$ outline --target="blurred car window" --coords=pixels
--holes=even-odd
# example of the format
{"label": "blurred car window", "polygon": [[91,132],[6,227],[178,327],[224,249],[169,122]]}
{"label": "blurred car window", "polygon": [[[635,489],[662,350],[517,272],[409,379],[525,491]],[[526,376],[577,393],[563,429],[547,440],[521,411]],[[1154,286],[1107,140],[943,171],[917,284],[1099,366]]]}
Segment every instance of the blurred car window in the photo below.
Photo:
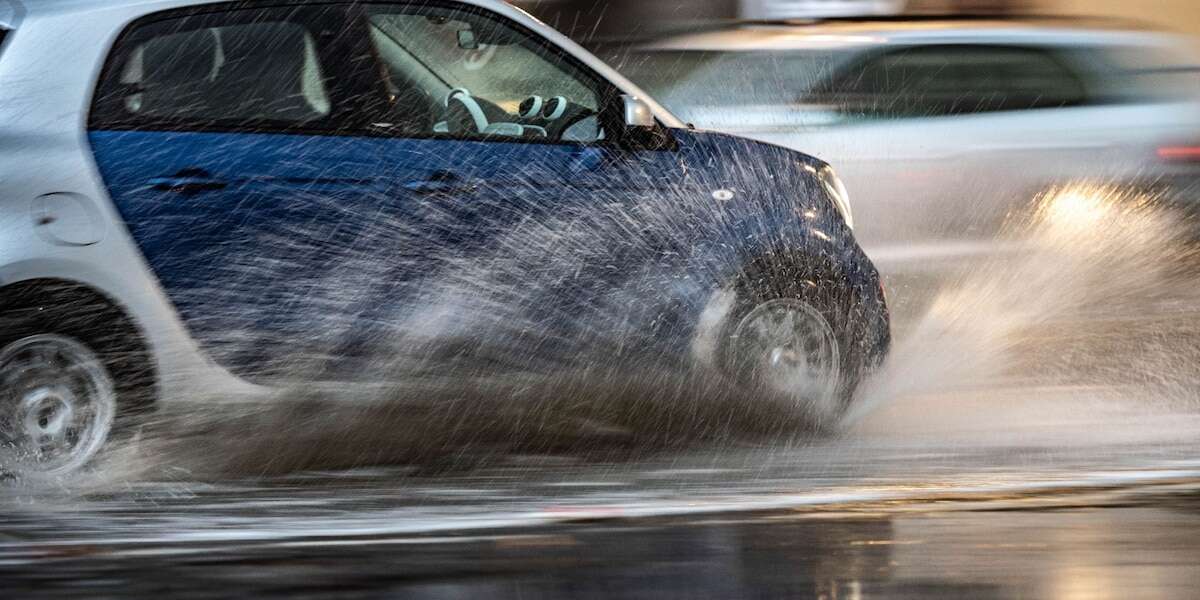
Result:
{"label": "blurred car window", "polygon": [[[1095,105],[1173,101],[1194,97],[1200,87],[1200,71],[1186,55],[1171,52],[1172,47],[1147,44],[1109,42],[1092,44],[923,44],[791,49],[671,49],[611,47],[597,49],[611,64],[683,117],[704,126],[718,127],[752,120],[755,127],[818,127],[844,121],[931,117]],[[760,107],[751,118],[737,108]]]}
{"label": "blurred car window", "polygon": [[1044,49],[977,45],[938,45],[911,47],[877,54],[846,68],[826,85],[820,86],[808,97],[811,103],[829,104],[846,113],[879,118],[937,116],[1081,105],[1088,100],[1085,83],[1056,56]]}
{"label": "blurred car window", "polygon": [[618,50],[605,56],[611,64],[661,101],[671,104],[695,103],[708,106],[727,107],[764,104],[771,105],[796,98],[832,74],[834,68],[852,56],[849,52],[823,51],[733,51],[669,50],[645,52],[625,52]]}
{"label": "blurred car window", "polygon": [[1068,48],[1062,51],[1085,72],[1094,98],[1099,102],[1126,102],[1171,101],[1193,99],[1200,90],[1200,67],[1193,58],[1174,47],[1143,45],[1110,45],[1099,47]]}
{"label": "blurred car window", "polygon": [[278,122],[298,124],[329,116],[331,106],[312,36],[302,24],[287,22],[255,22],[181,31],[168,31],[151,37],[133,48],[120,74],[121,88],[130,92],[121,103],[125,112],[135,120],[148,119],[199,122]]}

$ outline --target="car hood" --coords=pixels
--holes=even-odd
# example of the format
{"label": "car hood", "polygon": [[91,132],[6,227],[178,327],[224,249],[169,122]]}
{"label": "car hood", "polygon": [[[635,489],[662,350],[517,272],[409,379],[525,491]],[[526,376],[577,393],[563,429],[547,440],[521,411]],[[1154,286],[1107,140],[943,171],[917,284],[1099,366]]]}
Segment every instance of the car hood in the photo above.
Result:
{"label": "car hood", "polygon": [[716,193],[725,190],[763,205],[783,204],[813,215],[831,232],[852,239],[852,234],[835,203],[821,181],[820,173],[831,166],[818,158],[789,148],[754,139],[712,131],[689,129],[672,131],[679,146],[680,158],[690,179],[703,181]]}

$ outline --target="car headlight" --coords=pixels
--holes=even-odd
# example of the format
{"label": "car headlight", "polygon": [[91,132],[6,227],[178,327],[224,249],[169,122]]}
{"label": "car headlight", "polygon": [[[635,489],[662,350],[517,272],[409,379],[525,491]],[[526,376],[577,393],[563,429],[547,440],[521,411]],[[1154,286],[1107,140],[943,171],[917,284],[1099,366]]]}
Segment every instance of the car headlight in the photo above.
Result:
{"label": "car headlight", "polygon": [[818,177],[822,185],[849,228],[853,230],[854,224],[850,204],[847,192],[843,183],[837,175],[832,167],[827,165],[818,170]]}

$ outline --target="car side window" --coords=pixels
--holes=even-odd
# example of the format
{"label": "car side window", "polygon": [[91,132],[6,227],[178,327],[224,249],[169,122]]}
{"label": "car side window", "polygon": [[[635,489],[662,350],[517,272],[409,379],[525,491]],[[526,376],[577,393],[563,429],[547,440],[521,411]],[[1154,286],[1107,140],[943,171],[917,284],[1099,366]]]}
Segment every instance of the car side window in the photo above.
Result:
{"label": "car side window", "polygon": [[797,90],[807,90],[830,76],[830,66],[843,59],[835,51],[811,50],[778,52],[764,51],[655,50],[647,52],[628,52],[619,47],[603,56],[607,61],[660,101],[679,101],[681,111],[690,103],[707,106],[736,106],[780,104],[795,96]]}
{"label": "car side window", "polygon": [[591,142],[604,137],[599,117],[608,85],[540,38],[500,16],[472,8],[454,8],[421,4],[371,4],[366,8],[371,41],[385,73],[390,107],[381,124],[392,128],[397,135],[426,135],[496,139],[515,138]]}
{"label": "car side window", "polygon": [[93,107],[92,125],[141,128],[245,128],[260,129],[321,127],[327,125],[334,109],[327,70],[322,63],[318,39],[310,24],[311,9],[249,9],[151,21],[126,32],[112,52]]}
{"label": "car side window", "polygon": [[851,65],[834,78],[831,85],[818,91],[811,100],[832,104],[843,112],[878,118],[942,116],[1081,105],[1087,102],[1085,87],[1079,77],[1051,51],[1038,48],[972,45],[940,45],[914,47],[885,52]]}

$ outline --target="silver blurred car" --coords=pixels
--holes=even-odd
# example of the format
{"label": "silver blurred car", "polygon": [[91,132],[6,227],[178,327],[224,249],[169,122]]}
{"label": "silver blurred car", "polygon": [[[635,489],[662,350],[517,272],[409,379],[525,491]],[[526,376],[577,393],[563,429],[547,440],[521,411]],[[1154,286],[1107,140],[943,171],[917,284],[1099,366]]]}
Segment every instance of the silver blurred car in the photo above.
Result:
{"label": "silver blurred car", "polygon": [[991,240],[1003,220],[1049,186],[1076,181],[1190,184],[1200,172],[1200,56],[1191,39],[1107,21],[1083,22],[1058,19],[883,18],[739,24],[636,44],[595,44],[597,53],[689,122],[807,151],[837,165],[853,206],[857,236],[885,273],[909,272],[993,251],[1000,246]]}

